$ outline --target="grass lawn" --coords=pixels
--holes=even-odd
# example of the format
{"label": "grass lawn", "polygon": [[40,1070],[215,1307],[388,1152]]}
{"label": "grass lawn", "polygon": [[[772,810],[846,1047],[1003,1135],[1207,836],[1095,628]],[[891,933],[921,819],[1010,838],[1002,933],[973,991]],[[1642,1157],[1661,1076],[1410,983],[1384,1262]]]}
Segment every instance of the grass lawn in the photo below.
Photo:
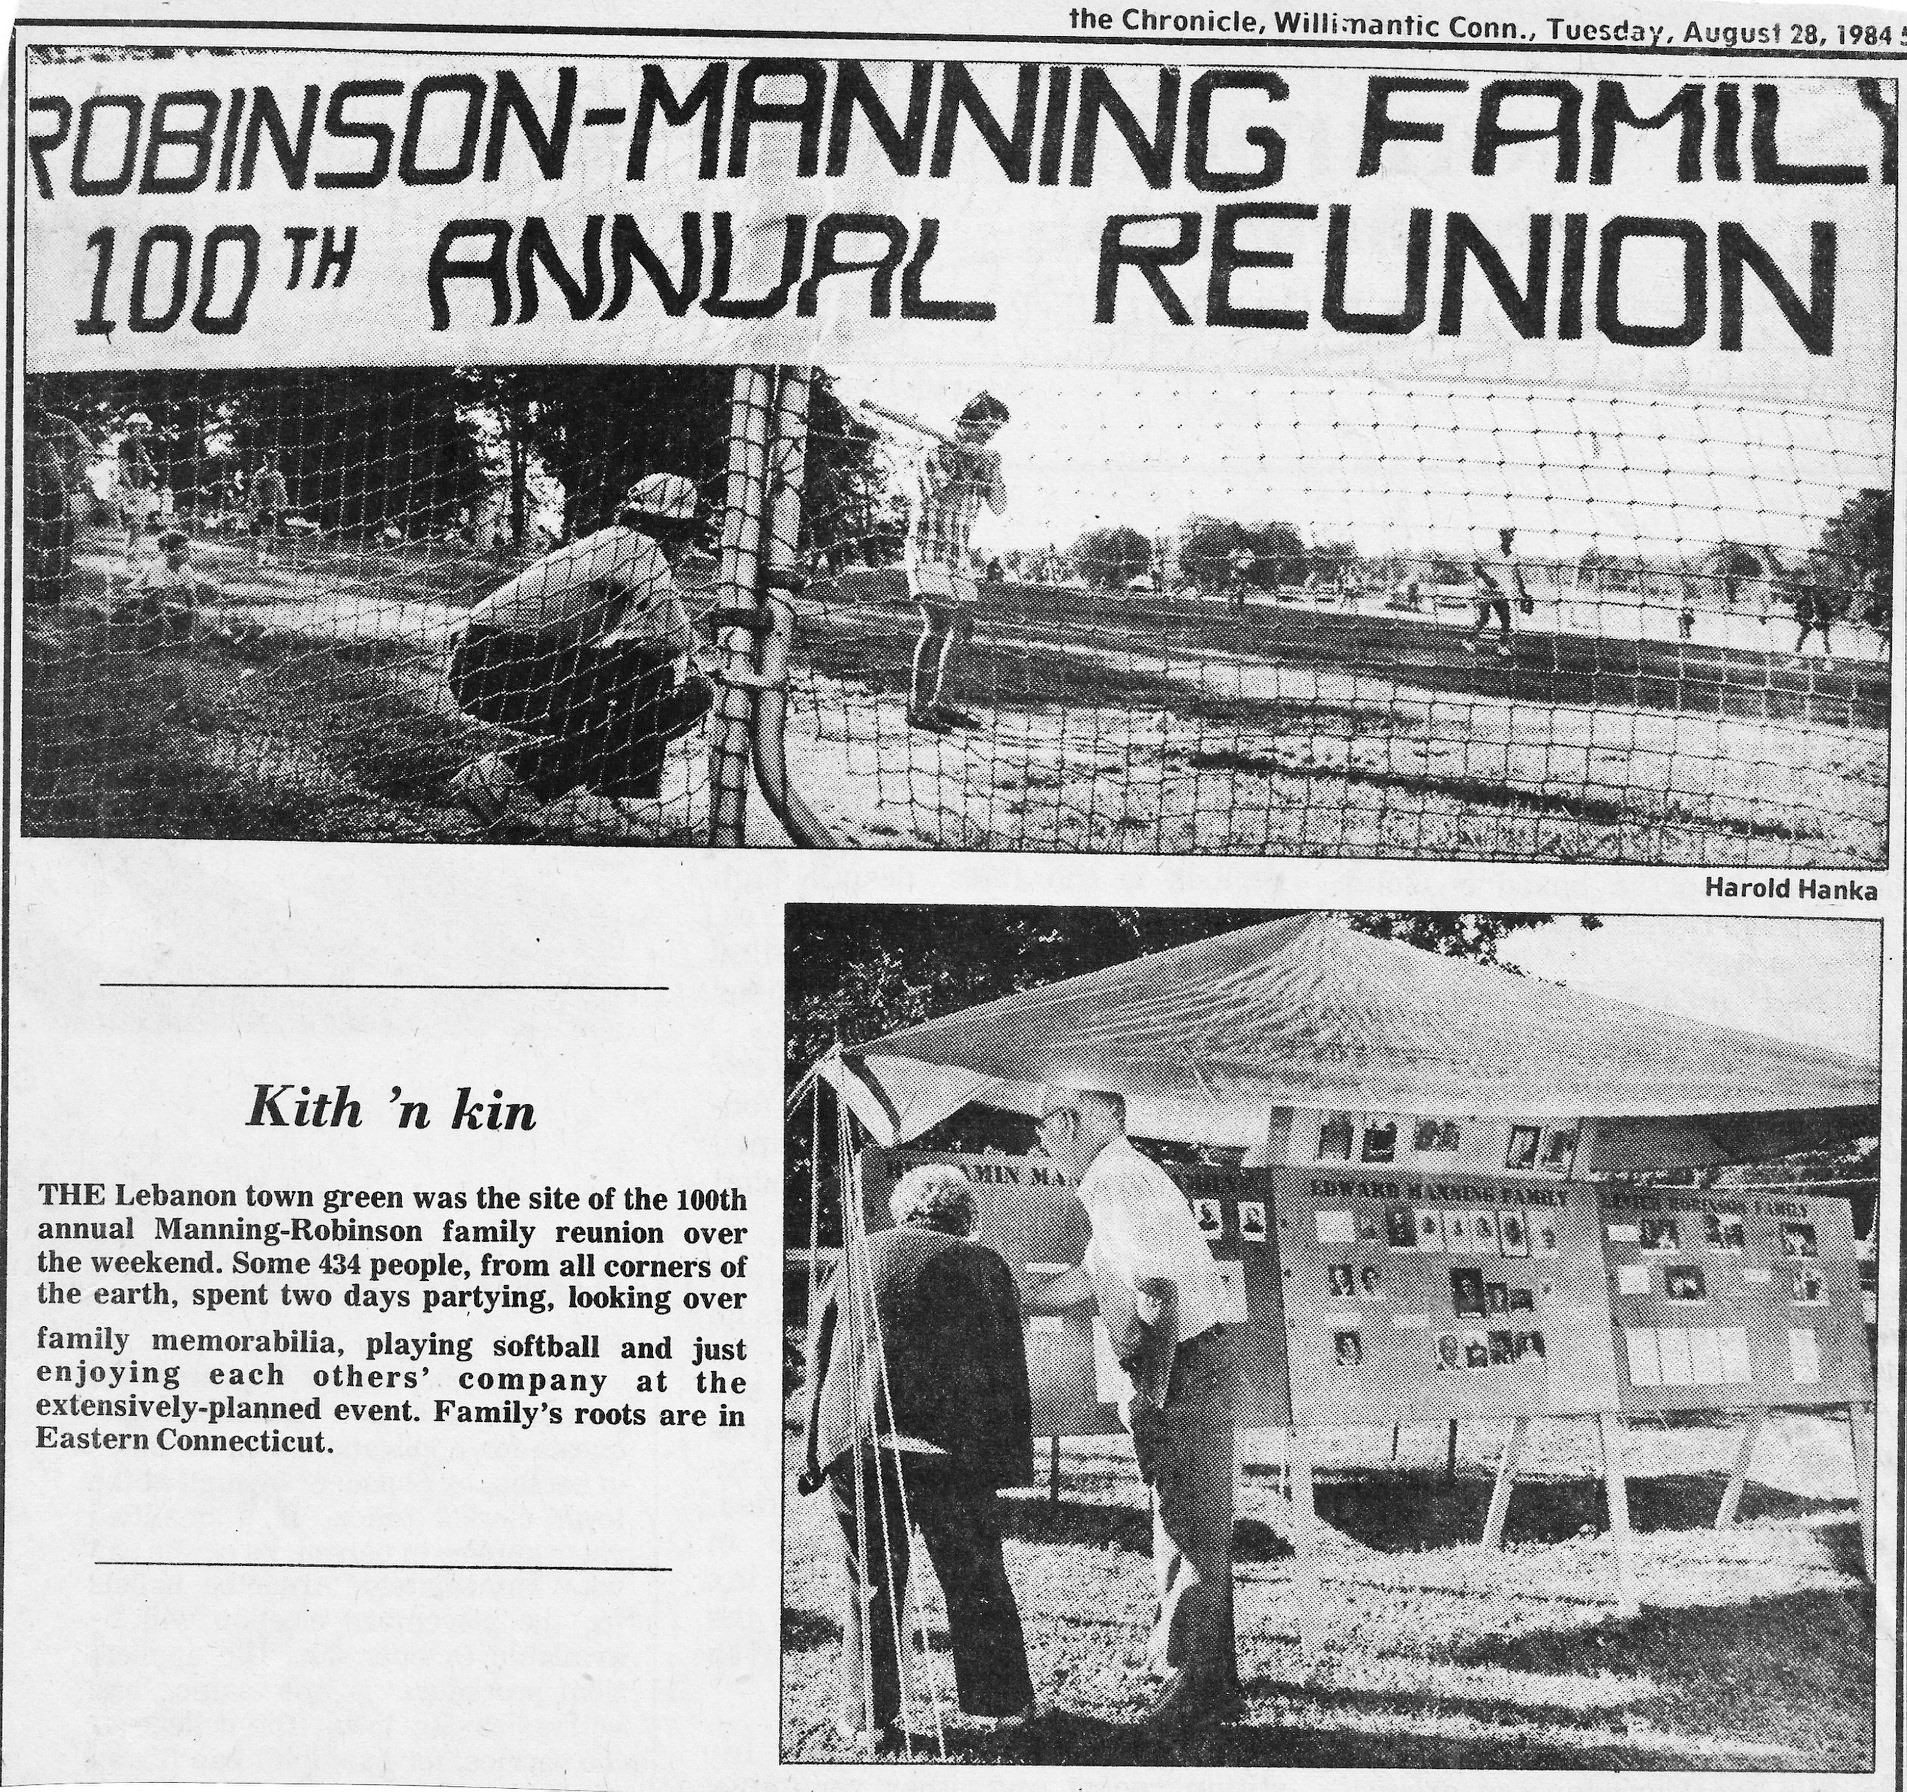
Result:
{"label": "grass lawn", "polygon": [[[1149,1527],[1143,1490],[1124,1439],[1067,1440],[1057,1508],[1043,1486],[1009,1495],[1007,1565],[1023,1614],[1036,1689],[1055,1715],[1030,1736],[997,1739],[958,1726],[940,1597],[929,1570],[918,1591],[932,1646],[921,1689],[938,1688],[949,1759],[998,1763],[1280,1765],[1351,1767],[1866,1771],[1873,1757],[1874,1595],[1862,1576],[1848,1432],[1839,1418],[1780,1416],[1764,1428],[1736,1529],[1711,1529],[1739,1433],[1731,1423],[1638,1424],[1625,1434],[1642,1616],[1616,1618],[1614,1554],[1603,1532],[1593,1428],[1576,1420],[1533,1423],[1501,1553],[1478,1546],[1504,1426],[1465,1427],[1455,1486],[1444,1483],[1442,1426],[1407,1429],[1395,1464],[1387,1432],[1348,1430],[1316,1433],[1323,1647],[1309,1662],[1298,1649],[1290,1516],[1282,1491],[1280,1435],[1244,1435],[1235,1546],[1240,1670],[1250,1707],[1243,1723],[1171,1749],[1134,1730],[1148,1690],[1124,1669],[1150,1617]],[[789,1760],[853,1759],[830,1729],[839,1635],[835,1531],[823,1498],[796,1497],[790,1472],[785,1495],[783,1750]],[[939,1758],[931,1734],[916,1758]]]}

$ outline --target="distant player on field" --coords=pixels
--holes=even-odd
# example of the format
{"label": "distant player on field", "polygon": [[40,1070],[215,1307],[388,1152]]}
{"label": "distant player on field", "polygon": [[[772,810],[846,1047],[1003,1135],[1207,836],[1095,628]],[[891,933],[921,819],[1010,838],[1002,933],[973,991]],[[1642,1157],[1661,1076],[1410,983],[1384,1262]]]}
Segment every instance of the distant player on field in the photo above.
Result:
{"label": "distant player on field", "polygon": [[912,597],[919,607],[923,629],[913,657],[908,712],[910,726],[944,736],[955,727],[977,727],[975,719],[943,701],[959,644],[970,639],[978,586],[968,573],[970,531],[983,500],[995,515],[1006,512],[1008,497],[998,454],[987,445],[1011,416],[1006,405],[984,390],[973,398],[957,417],[955,443],[937,442],[922,465],[903,556]]}
{"label": "distant player on field", "polygon": [[651,474],[631,488],[613,524],[546,555],[474,607],[450,660],[449,683],[459,703],[474,716],[536,738],[469,763],[454,778],[451,790],[485,827],[495,826],[517,806],[566,799],[568,824],[579,831],[615,834],[628,827],[614,799],[658,799],[668,743],[692,730],[713,704],[712,683],[692,670],[694,641],[671,568],[699,531],[694,486],[679,474]]}
{"label": "distant player on field", "polygon": [[1498,626],[1497,658],[1513,658],[1511,604],[1513,598],[1527,608],[1530,602],[1514,549],[1515,528],[1505,527],[1498,530],[1500,549],[1496,554],[1480,553],[1473,561],[1473,578],[1476,625],[1463,642],[1465,652],[1475,655],[1493,616]]}
{"label": "distant player on field", "polygon": [[116,452],[115,495],[126,532],[125,557],[129,576],[137,549],[147,531],[150,519],[160,508],[158,471],[147,445],[146,436],[151,420],[144,412],[135,412],[127,419]]}
{"label": "distant player on field", "polygon": [[262,457],[247,491],[253,565],[271,563],[272,557],[267,544],[275,540],[281,528],[288,501],[286,483],[274,456],[268,453]]}

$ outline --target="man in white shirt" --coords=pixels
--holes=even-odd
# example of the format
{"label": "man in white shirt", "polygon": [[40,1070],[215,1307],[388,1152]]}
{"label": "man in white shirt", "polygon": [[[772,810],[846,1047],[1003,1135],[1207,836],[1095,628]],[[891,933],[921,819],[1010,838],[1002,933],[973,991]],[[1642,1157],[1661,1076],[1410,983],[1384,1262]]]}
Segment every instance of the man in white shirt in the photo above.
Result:
{"label": "man in white shirt", "polygon": [[546,555],[473,607],[450,660],[449,683],[461,707],[484,720],[535,737],[520,746],[485,755],[458,772],[451,789],[485,827],[494,826],[528,798],[545,804],[581,792],[573,820],[616,832],[615,799],[657,799],[668,743],[695,728],[714,701],[710,681],[685,669],[693,660],[694,638],[673,578],[672,563],[699,531],[694,486],[680,475],[654,473],[632,487],[614,524]]}
{"label": "man in white shirt", "polygon": [[1156,1607],[1145,1667],[1164,1682],[1144,1721],[1163,1733],[1237,1718],[1242,1705],[1237,1678],[1231,1563],[1234,1480],[1234,1364],[1223,1324],[1223,1285],[1183,1193],[1126,1138],[1124,1100],[1112,1092],[1050,1089],[1043,1107],[1039,1136],[1045,1154],[1078,1179],[1078,1195],[1092,1223],[1092,1238],[1082,1262],[1032,1288],[1026,1303],[1033,1312],[1057,1312],[1094,1300],[1134,1391],[1123,1404],[1139,1467],[1152,1496]]}

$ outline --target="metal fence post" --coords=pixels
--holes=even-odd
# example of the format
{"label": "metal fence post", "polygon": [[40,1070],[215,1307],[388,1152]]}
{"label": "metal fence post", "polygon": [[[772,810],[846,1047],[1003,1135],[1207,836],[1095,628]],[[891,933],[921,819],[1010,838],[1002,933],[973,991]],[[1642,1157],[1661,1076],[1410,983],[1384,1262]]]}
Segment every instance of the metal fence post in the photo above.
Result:
{"label": "metal fence post", "polygon": [[[770,392],[767,368],[739,366],[735,372],[729,434],[729,454],[718,581],[721,609],[735,614],[757,607],[757,579],[765,491]],[[755,672],[755,630],[732,624],[718,630],[718,692],[709,728],[710,844],[716,847],[745,845],[745,811]]]}

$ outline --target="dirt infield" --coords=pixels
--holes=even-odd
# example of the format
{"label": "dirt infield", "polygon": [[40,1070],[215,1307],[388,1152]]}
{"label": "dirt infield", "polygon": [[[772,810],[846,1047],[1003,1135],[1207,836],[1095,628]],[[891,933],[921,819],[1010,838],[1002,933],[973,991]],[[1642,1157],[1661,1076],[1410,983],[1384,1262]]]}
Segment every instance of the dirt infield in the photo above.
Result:
{"label": "dirt infield", "polygon": [[[1040,587],[988,585],[950,695],[979,725],[943,736],[909,728],[905,704],[917,623],[897,573],[859,573],[815,584],[803,598],[787,746],[795,783],[843,845],[1129,852],[1466,857],[1867,868],[1884,860],[1886,664],[1794,665],[1779,655],[1525,629],[1509,661],[1464,653],[1462,629],[1430,618],[1113,599]],[[193,638],[152,641],[109,621],[114,564],[104,535],[86,541],[67,602],[29,617],[23,660],[24,826],[28,833],[444,841],[549,839],[534,826],[481,836],[448,790],[458,765],[511,739],[460,712],[443,678],[449,644],[468,605],[515,569],[450,546],[302,544],[279,564],[254,568],[242,547],[202,542],[197,561],[214,585]],[[632,839],[687,845],[706,836],[706,766],[695,738],[671,748],[662,800],[632,813]],[[787,844],[758,796],[749,806],[750,844]]]}

